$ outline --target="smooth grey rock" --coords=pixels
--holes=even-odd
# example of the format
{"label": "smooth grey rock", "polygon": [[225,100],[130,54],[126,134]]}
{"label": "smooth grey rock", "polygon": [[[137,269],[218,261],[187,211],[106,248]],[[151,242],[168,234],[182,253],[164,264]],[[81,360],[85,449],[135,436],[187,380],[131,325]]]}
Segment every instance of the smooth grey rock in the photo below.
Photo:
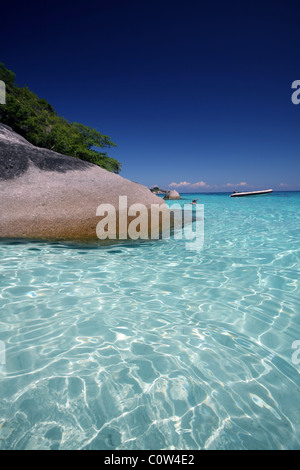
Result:
{"label": "smooth grey rock", "polygon": [[164,199],[169,200],[176,200],[181,199],[180,194],[175,190],[170,190],[168,191],[167,191],[165,196]]}
{"label": "smooth grey rock", "polygon": [[[143,204],[147,207],[149,219],[152,204],[158,204],[165,215],[168,211],[167,207],[163,200],[155,195],[146,187],[128,180],[90,163],[71,157],[65,156],[49,150],[36,147],[14,132],[7,126],[0,123],[0,237],[51,239],[97,239],[96,226],[102,217],[96,216],[97,207],[101,204],[110,204],[115,207],[118,217],[119,203],[119,196],[127,196],[128,206],[137,203]],[[120,233],[117,223],[117,237],[126,237],[127,233]],[[131,217],[128,222],[135,219]]]}

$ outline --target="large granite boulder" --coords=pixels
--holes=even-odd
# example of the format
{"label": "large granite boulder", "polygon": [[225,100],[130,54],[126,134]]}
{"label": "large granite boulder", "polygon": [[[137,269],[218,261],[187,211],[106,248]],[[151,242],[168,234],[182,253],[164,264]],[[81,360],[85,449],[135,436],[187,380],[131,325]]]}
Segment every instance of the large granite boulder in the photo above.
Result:
{"label": "large granite boulder", "polygon": [[165,196],[164,199],[167,200],[176,200],[181,199],[181,197],[179,193],[175,190],[171,190],[167,191]]}
{"label": "large granite boulder", "polygon": [[[115,206],[117,215],[119,210],[119,196],[127,196],[128,207],[135,203],[144,204],[147,208],[149,218],[151,204],[158,204],[163,212],[168,210],[166,205],[162,199],[155,195],[146,187],[128,180],[92,164],[75,158],[62,155],[47,149],[35,147],[7,126],[0,124],[0,237],[51,239],[97,239],[96,227],[101,218],[96,215],[97,207],[101,204],[110,204]],[[119,228],[117,222],[117,238],[119,238]],[[135,218],[129,216],[128,223]]]}

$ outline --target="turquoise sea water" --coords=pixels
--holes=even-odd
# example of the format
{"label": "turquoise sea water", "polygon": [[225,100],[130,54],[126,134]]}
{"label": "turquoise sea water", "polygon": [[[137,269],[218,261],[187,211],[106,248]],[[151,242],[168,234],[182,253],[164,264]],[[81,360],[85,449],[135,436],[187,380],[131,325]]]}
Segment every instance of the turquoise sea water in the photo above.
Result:
{"label": "turquoise sea water", "polygon": [[265,196],[233,199],[226,194],[206,195],[183,195],[182,205],[197,196],[205,211],[205,241],[202,251],[186,251],[185,240],[165,240],[100,247],[81,244],[4,241],[0,242],[0,340],[5,349],[6,364],[0,364],[0,449],[300,449],[300,367],[293,358],[293,342],[300,339],[299,262],[300,193],[282,193]]}

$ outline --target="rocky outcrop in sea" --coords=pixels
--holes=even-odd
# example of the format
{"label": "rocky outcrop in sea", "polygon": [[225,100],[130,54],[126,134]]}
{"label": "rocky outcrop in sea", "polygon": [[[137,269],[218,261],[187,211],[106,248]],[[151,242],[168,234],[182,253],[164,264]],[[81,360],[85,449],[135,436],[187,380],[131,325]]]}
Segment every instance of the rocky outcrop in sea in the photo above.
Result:
{"label": "rocky outcrop in sea", "polygon": [[[168,209],[162,198],[158,197],[143,185],[133,182],[90,163],[54,152],[50,150],[34,146],[7,126],[0,123],[0,237],[11,238],[52,239],[97,239],[96,227],[100,219],[96,214],[97,207],[102,204],[110,204],[115,208],[117,216],[119,211],[119,196],[126,196],[128,206],[138,203],[147,207],[148,215],[152,204],[157,204],[164,210]],[[117,217],[117,239],[121,233]],[[128,217],[128,224],[135,217]]]}

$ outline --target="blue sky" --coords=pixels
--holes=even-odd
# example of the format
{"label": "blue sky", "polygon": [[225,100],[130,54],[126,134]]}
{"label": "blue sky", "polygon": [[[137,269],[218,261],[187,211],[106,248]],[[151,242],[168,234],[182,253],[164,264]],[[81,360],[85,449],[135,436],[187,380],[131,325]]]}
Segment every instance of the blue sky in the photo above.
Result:
{"label": "blue sky", "polygon": [[186,1],[101,0],[94,2],[25,2],[19,5],[6,4],[1,22],[2,44],[0,61],[16,73],[18,85],[26,84],[39,96],[48,100],[59,114],[70,120],[88,125],[111,137],[118,147],[109,150],[109,154],[123,163],[122,176],[149,186],[158,185],[163,188],[174,188],[183,192],[206,191],[231,191],[235,189],[300,189],[300,107],[291,103],[292,82],[300,78],[299,44],[300,34],[300,3],[295,1]]}

